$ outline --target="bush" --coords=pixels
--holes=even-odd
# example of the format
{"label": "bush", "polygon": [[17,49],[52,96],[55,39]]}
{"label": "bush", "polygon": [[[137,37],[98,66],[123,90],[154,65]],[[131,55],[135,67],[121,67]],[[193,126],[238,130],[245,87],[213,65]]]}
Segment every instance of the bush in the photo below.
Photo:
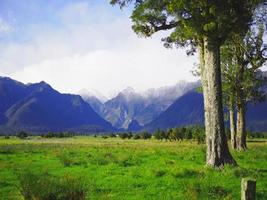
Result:
{"label": "bush", "polygon": [[65,138],[74,137],[75,133],[71,132],[58,132],[60,133],[53,132],[49,132],[49,133],[41,135],[41,137],[46,138]]}
{"label": "bush", "polygon": [[133,137],[133,136],[131,132],[127,133],[126,132],[124,133],[120,133],[119,136],[120,138],[125,139],[129,139]]}
{"label": "bush", "polygon": [[4,138],[5,139],[10,139],[10,136],[9,135],[5,135]]}
{"label": "bush", "polygon": [[28,134],[26,132],[22,131],[20,131],[17,135],[17,137],[21,138],[19,139],[24,139],[28,137]]}
{"label": "bush", "polygon": [[137,140],[142,138],[140,136],[139,134],[135,134],[133,137],[133,139]]}
{"label": "bush", "polygon": [[172,141],[187,139],[193,139],[197,140],[198,144],[203,143],[204,143],[205,139],[205,131],[204,127],[198,126],[191,126],[187,127],[178,128],[172,128],[170,129],[166,132],[163,130],[158,129],[154,134],[155,139],[161,140],[164,139]]}
{"label": "bush", "polygon": [[117,136],[113,133],[110,133],[109,136],[111,138],[115,138]]}
{"label": "bush", "polygon": [[205,143],[205,129],[198,126],[197,126],[193,128],[193,139],[197,140],[198,145],[199,144],[201,144]]}
{"label": "bush", "polygon": [[167,139],[167,134],[162,130],[158,129],[154,134],[155,139],[162,140],[163,139]]}
{"label": "bush", "polygon": [[247,132],[248,138],[267,138],[267,132],[252,132],[248,130]]}
{"label": "bush", "polygon": [[108,136],[104,135],[100,136],[104,139],[110,138]]}
{"label": "bush", "polygon": [[58,154],[58,157],[60,161],[64,166],[65,167],[69,167],[74,164],[74,162],[71,155],[69,151],[64,150]]}
{"label": "bush", "polygon": [[151,134],[146,131],[139,133],[141,139],[149,139],[153,136]]}
{"label": "bush", "polygon": [[33,200],[37,199],[42,200],[84,200],[88,191],[85,183],[82,178],[78,178],[67,175],[60,177],[56,177],[46,173],[40,174],[35,174],[31,172],[24,172],[19,175],[20,191],[25,200]]}
{"label": "bush", "polygon": [[193,138],[193,134],[191,128],[185,128],[184,137],[186,139],[192,139]]}

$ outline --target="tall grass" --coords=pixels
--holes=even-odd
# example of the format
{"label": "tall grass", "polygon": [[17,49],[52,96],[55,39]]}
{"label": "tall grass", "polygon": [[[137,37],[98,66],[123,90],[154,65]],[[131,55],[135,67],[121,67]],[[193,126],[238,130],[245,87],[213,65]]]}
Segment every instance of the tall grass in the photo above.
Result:
{"label": "tall grass", "polygon": [[84,200],[86,197],[88,191],[87,186],[84,181],[80,178],[74,177],[69,175],[65,175],[62,177],[58,177],[51,175],[47,173],[41,173],[37,174],[30,171],[26,171],[19,174],[18,178],[19,178],[20,187],[20,191],[25,200]]}

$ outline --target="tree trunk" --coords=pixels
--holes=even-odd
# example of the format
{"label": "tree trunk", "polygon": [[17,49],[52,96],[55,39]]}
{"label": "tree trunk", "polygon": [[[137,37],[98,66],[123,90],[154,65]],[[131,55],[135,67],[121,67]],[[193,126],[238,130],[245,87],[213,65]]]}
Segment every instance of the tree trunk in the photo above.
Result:
{"label": "tree trunk", "polygon": [[242,67],[240,67],[238,75],[238,81],[239,81],[237,89],[237,133],[236,138],[237,146],[237,150],[243,150],[247,149],[246,142],[246,133],[245,114],[245,108],[246,106],[245,101],[243,88],[244,78],[244,70],[245,70],[242,64],[239,65]]}
{"label": "tree trunk", "polygon": [[245,114],[245,104],[241,99],[241,101],[237,106],[237,134],[236,136],[237,150],[245,150],[247,149],[246,142],[246,131]]}
{"label": "tree trunk", "polygon": [[[209,102],[208,93],[208,82],[206,77],[206,73],[204,53],[204,41],[203,40],[199,41],[199,47],[198,45],[199,51],[200,66],[201,74],[201,79],[203,91],[204,104],[205,122],[206,141],[207,145],[208,143],[208,136],[210,132],[209,128],[210,126],[210,121],[209,116],[210,110],[208,102]],[[207,153],[207,158],[210,157],[209,152],[208,150]]]}
{"label": "tree trunk", "polygon": [[231,144],[233,149],[236,149],[237,145],[236,144],[236,127],[235,120],[234,105],[232,99],[230,99],[229,106],[230,123],[230,127],[231,139]]}
{"label": "tree trunk", "polygon": [[222,91],[221,80],[220,57],[220,45],[213,41],[208,38],[205,38],[204,43],[204,62],[205,60],[203,78],[207,82],[203,86],[203,91],[207,93],[204,96],[204,104],[207,108],[205,116],[209,117],[205,122],[206,131],[207,143],[207,156],[206,165],[213,167],[221,167],[227,164],[236,164],[235,160],[234,160],[229,151],[228,147],[227,140],[224,129],[224,122],[222,102]]}

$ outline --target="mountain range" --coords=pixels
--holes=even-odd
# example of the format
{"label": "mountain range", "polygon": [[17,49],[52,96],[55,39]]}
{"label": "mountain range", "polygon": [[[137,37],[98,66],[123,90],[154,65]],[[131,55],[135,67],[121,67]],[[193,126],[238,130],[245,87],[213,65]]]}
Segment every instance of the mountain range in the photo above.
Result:
{"label": "mountain range", "polygon": [[190,90],[199,86],[200,86],[200,82],[187,82],[181,81],[175,85],[171,86],[154,89],[150,89],[145,91],[141,93],[136,92],[134,89],[129,87],[118,93],[118,95],[111,99],[103,103],[94,96],[91,95],[81,94],[85,100],[93,107],[98,114],[108,121],[115,127],[122,130],[133,129],[130,127],[140,127],[145,125],[151,122],[155,119],[172,104],[175,100],[183,95]]}
{"label": "mountain range", "polygon": [[44,82],[32,84],[24,84],[11,79],[10,78],[0,77],[0,128],[1,132],[14,132],[17,130],[23,130],[35,133],[53,131],[65,131],[88,132],[95,132],[110,131],[114,130],[111,124],[102,118],[93,110],[91,106],[78,95],[62,94],[53,89],[51,86]]}
{"label": "mountain range", "polygon": [[[154,120],[150,123],[143,127],[142,129],[152,132],[159,128],[162,129],[167,129],[172,127],[176,127],[199,124],[200,125],[204,125],[204,108],[203,95],[195,90],[192,90],[187,93],[181,97],[176,100],[167,110],[163,112]],[[246,125],[249,130],[254,131],[267,131],[267,101],[263,102],[257,103],[256,104],[252,103],[247,103],[246,121]],[[229,127],[229,121],[226,121],[225,125]]]}
{"label": "mountain range", "polygon": [[[166,129],[173,127],[197,124],[204,125],[203,95],[195,90],[200,86],[200,82],[194,82],[190,83],[184,82],[180,82],[172,86],[155,89],[150,89],[144,92],[139,93],[131,88],[127,88],[119,93],[113,98],[106,101],[86,92],[81,95],[65,94],[60,93],[44,82],[32,84],[24,84],[6,77],[0,77],[0,133],[13,133],[19,130],[24,130],[33,133],[42,133],[50,131],[73,131],[79,133],[112,132],[113,131],[135,131],[146,130],[152,132],[159,128]],[[247,128],[256,131],[267,131],[267,101],[255,104],[249,103],[247,107]]]}
{"label": "mountain range", "polygon": [[[167,129],[173,127],[186,126],[195,124],[204,125],[204,118],[203,97],[201,93],[196,92],[196,88],[200,87],[200,82],[186,83],[188,82],[180,82],[173,86],[165,87],[157,89],[151,89],[142,93],[138,93],[130,87],[122,91],[115,97],[103,103],[98,103],[99,107],[95,108],[101,116],[112,124],[112,125],[120,130],[126,130],[133,131],[146,130],[152,132],[159,128],[162,129]],[[254,131],[267,131],[267,101],[254,104],[248,102],[246,115],[247,123],[247,128]],[[87,98],[88,104],[96,105],[94,98]],[[262,90],[267,91],[267,86],[263,86]],[[262,75],[267,77],[267,73],[263,71]],[[226,126],[229,126],[229,122],[226,121]]]}

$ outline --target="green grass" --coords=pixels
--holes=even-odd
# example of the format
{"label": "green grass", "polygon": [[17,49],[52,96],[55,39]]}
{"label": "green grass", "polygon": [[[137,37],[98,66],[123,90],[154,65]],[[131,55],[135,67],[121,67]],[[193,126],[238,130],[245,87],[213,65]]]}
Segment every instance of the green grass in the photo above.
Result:
{"label": "green grass", "polygon": [[[12,137],[8,139],[0,137],[0,199],[23,199],[22,192],[28,177],[32,179],[37,176],[44,177],[54,177],[50,180],[62,180],[66,177],[76,178],[83,183],[81,187],[86,187],[86,199],[128,199],[184,199],[240,199],[240,185],[242,177],[251,177],[257,179],[257,199],[267,200],[267,140],[253,141],[248,143],[249,150],[245,152],[231,152],[239,165],[238,167],[226,167],[222,170],[215,170],[205,167],[205,145],[197,145],[194,141],[178,142],[171,142],[151,140],[124,140],[117,138],[106,139],[89,137],[79,137],[64,139],[43,139],[39,137],[34,137],[28,140],[22,140]],[[39,192],[47,191],[49,180],[37,181],[34,187],[41,187]],[[65,192],[66,184],[62,186]]]}

